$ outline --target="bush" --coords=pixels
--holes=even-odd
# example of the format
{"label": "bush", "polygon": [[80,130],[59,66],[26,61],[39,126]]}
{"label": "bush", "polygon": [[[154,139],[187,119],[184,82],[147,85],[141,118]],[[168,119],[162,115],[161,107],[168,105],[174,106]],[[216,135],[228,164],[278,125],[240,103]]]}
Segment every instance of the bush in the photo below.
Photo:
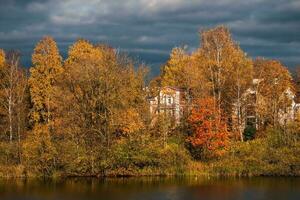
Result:
{"label": "bush", "polygon": [[26,169],[29,174],[40,176],[40,175],[45,176],[51,176],[55,169],[56,164],[57,152],[55,147],[53,143],[47,126],[37,126],[30,134],[23,144],[23,159]]}
{"label": "bush", "polygon": [[209,172],[213,174],[226,175],[236,175],[240,176],[253,175],[260,175],[261,171],[260,169],[263,164],[262,162],[262,158],[264,154],[265,150],[264,145],[264,140],[252,140],[254,141],[240,142],[231,145],[228,153],[222,158],[216,161],[210,161],[207,167]]}
{"label": "bush", "polygon": [[111,155],[109,163],[111,163],[109,173],[111,175],[131,176],[132,175],[155,175],[182,174],[185,172],[185,168],[190,160],[188,153],[183,146],[178,145],[180,144],[172,143],[168,142],[165,146],[161,145],[158,141],[153,140],[153,138],[146,141],[142,142],[138,140],[130,140],[125,138],[118,141],[112,148]]}
{"label": "bush", "polygon": [[184,174],[187,166],[190,160],[190,157],[186,149],[178,144],[172,143],[166,146],[166,147],[161,149],[159,155],[159,167],[162,169],[166,169],[167,173],[174,174]]}
{"label": "bush", "polygon": [[3,166],[0,166],[0,177],[3,178],[21,178],[25,177],[25,170],[23,165],[7,165]]}
{"label": "bush", "polygon": [[18,164],[19,160],[18,143],[14,142],[10,143],[2,142],[0,142],[0,165],[14,165]]}
{"label": "bush", "polygon": [[285,127],[268,127],[266,131],[268,145],[273,148],[278,148],[282,147],[287,146],[291,147],[296,145],[299,140],[300,142],[300,131],[294,126],[298,126],[294,123],[290,123]]}
{"label": "bush", "polygon": [[64,141],[63,139],[62,144],[58,143],[58,152],[60,153],[59,162],[61,168],[65,173],[67,175],[71,176],[88,175],[90,172],[89,168],[90,168],[88,160],[88,154],[82,145],[78,145],[78,146],[72,141]]}
{"label": "bush", "polygon": [[206,164],[206,169],[210,174],[225,175],[235,175],[239,176],[264,175],[271,176],[275,175],[298,176],[300,175],[300,160],[299,156],[300,152],[300,141],[295,141],[294,139],[292,143],[286,139],[291,137],[287,135],[283,135],[283,130],[272,128],[267,129],[267,138],[257,139],[245,142],[238,142],[231,145],[230,150],[222,159],[216,160],[212,160]]}

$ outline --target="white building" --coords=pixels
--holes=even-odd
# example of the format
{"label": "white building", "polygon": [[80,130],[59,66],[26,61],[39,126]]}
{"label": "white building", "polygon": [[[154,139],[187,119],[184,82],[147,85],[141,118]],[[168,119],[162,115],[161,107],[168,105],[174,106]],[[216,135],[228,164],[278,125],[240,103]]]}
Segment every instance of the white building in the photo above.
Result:
{"label": "white building", "polygon": [[159,113],[164,113],[166,114],[174,119],[176,124],[180,123],[180,118],[182,117],[186,103],[185,98],[185,91],[182,89],[174,87],[166,86],[167,87],[162,87],[159,92],[159,95],[155,97],[149,98],[150,107],[150,111],[151,115],[155,115]]}
{"label": "white building", "polygon": [[[258,104],[262,104],[266,105],[270,102],[267,102],[262,98],[257,99],[257,93],[256,89],[258,84],[260,83],[260,79],[253,79],[253,83],[251,88],[247,89],[245,93],[242,95],[240,115],[241,119],[240,124],[244,130],[247,126],[253,126],[258,129],[258,123],[264,123],[257,118],[259,117],[256,115],[257,105]],[[289,88],[283,93],[282,94],[281,98],[287,98],[289,103],[288,104],[284,109],[280,109],[278,113],[278,117],[279,123],[283,125],[290,121],[294,120],[296,116],[296,114],[300,109],[300,105],[295,102],[295,98],[296,96],[294,92]],[[232,120],[233,118],[233,125],[237,125],[238,107],[236,102],[234,105]]]}

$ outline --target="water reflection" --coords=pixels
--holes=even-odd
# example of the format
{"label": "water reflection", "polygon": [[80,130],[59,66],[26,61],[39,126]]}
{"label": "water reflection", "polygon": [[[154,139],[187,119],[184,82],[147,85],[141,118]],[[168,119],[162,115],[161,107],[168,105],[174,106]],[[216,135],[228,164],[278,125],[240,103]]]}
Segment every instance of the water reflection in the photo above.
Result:
{"label": "water reflection", "polygon": [[300,178],[271,178],[227,179],[197,178],[193,177],[185,178],[171,178],[154,177],[150,178],[119,178],[105,179],[83,178],[73,178],[57,180],[0,180],[0,199],[29,200],[45,199],[74,200],[97,200],[95,199],[112,200],[120,199],[125,200],[135,200],[139,199],[146,200],[186,200],[203,199],[207,200],[214,199],[242,199],[240,200],[265,199],[275,200],[284,199],[300,199]]}

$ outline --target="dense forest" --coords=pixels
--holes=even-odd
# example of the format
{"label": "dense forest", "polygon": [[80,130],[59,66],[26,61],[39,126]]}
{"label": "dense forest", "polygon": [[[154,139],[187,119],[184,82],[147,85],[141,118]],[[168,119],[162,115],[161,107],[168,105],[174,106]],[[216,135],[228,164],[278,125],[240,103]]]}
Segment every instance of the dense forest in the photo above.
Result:
{"label": "dense forest", "polygon": [[[238,42],[234,41],[228,28],[223,25],[200,32],[200,47],[193,52],[189,52],[183,47],[176,47],[171,51],[169,60],[162,66],[160,75],[148,81],[148,68],[107,45],[95,44],[83,39],[78,40],[69,47],[67,58],[63,60],[55,41],[52,37],[46,36],[36,45],[32,55],[32,65],[29,69],[20,65],[20,51],[0,51],[0,177],[23,177],[46,176],[54,177],[69,176],[131,176],[154,175],[225,175],[235,176],[268,175],[300,175],[300,116],[295,112],[292,117],[287,117],[288,111],[292,109],[293,101],[298,101],[297,95],[300,87],[300,71],[293,76],[280,61],[262,58],[250,58],[240,47]],[[164,85],[180,88],[186,90],[187,106],[179,124],[174,124],[170,116],[159,112],[154,115],[150,113],[148,98],[158,95]],[[244,106],[250,104],[245,99],[245,94],[251,86],[256,95],[253,112],[256,120],[255,125],[243,127]],[[253,86],[253,79],[260,81]]]}

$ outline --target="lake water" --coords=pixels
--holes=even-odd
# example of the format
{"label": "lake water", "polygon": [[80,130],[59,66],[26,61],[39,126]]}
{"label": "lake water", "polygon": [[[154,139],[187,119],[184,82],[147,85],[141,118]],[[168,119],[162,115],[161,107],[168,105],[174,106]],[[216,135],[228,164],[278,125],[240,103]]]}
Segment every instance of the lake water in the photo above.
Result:
{"label": "lake water", "polygon": [[262,200],[287,200],[291,199],[296,200],[300,200],[300,178],[257,178],[225,179],[219,179],[197,178],[192,177],[188,178],[126,178],[104,179],[74,178],[70,179],[53,181],[47,180],[0,180],[0,200],[52,200],[50,199],[64,200],[128,200],[192,200],[200,199],[207,200],[228,199],[232,200],[236,199],[241,200],[253,200],[257,199]]}

